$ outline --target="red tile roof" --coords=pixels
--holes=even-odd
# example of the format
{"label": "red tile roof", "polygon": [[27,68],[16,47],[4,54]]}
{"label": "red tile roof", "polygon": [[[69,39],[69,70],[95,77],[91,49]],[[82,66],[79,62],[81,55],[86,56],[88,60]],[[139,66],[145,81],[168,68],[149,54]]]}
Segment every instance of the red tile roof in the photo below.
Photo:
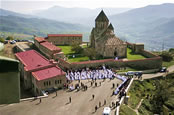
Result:
{"label": "red tile roof", "polygon": [[41,37],[35,37],[35,40],[39,42],[39,43],[45,41],[45,38]]}
{"label": "red tile roof", "polygon": [[33,72],[32,73],[33,76],[39,81],[47,79],[52,78],[56,76],[65,75],[65,72],[64,72],[59,68],[56,66],[57,67],[52,67],[45,69]]}
{"label": "red tile roof", "polygon": [[41,44],[41,45],[52,51],[55,51],[60,52],[61,50],[62,49],[48,42],[44,42],[42,43]]}
{"label": "red tile roof", "polygon": [[82,37],[82,34],[48,34],[48,37]]}
{"label": "red tile roof", "polygon": [[45,67],[49,67],[53,65],[52,63],[51,63],[44,57],[40,54],[34,50],[27,50],[29,51],[21,52],[15,54],[18,59],[24,64],[26,72],[27,71],[33,70]]}

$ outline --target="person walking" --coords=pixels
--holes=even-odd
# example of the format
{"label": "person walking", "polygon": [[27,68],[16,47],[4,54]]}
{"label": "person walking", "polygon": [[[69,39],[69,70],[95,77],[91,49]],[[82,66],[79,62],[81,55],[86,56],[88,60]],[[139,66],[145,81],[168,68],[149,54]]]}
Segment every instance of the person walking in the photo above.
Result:
{"label": "person walking", "polygon": [[95,107],[95,113],[97,110],[97,104]]}
{"label": "person walking", "polygon": [[69,97],[69,103],[71,103],[71,97]]}
{"label": "person walking", "polygon": [[93,93],[92,98],[94,100],[95,95]]}
{"label": "person walking", "polygon": [[113,88],[115,88],[115,84],[113,82]]}
{"label": "person walking", "polygon": [[104,105],[106,105],[106,100],[104,100]]}
{"label": "person walking", "polygon": [[101,102],[99,100],[99,107],[101,107]]}
{"label": "person walking", "polygon": [[40,104],[41,102],[41,97],[40,99]]}
{"label": "person walking", "polygon": [[57,90],[56,92],[56,97],[57,95]]}

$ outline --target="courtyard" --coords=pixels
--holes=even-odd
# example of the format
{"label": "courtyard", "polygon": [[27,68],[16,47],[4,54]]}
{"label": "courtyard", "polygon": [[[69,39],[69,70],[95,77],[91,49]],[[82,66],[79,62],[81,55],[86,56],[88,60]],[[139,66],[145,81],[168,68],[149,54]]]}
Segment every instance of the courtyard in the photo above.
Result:
{"label": "courtyard", "polygon": [[[69,92],[66,90],[61,90],[57,91],[57,95],[56,97],[56,93],[50,94],[49,94],[48,98],[42,98],[41,102],[40,104],[39,99],[35,100],[24,101],[16,104],[5,105],[1,105],[0,108],[0,114],[7,115],[29,115],[33,114],[38,115],[49,115],[47,114],[54,115],[97,115],[102,114],[103,110],[104,107],[108,107],[111,103],[112,101],[116,102],[117,96],[112,96],[113,89],[112,86],[113,83],[118,84],[116,83],[121,84],[122,82],[121,80],[114,78],[116,79],[111,80],[107,79],[105,81],[101,80],[97,80],[98,85],[97,87],[93,86],[91,88],[91,84],[90,81],[86,80],[82,80],[83,83],[88,86],[88,87],[87,91],[83,91],[81,90],[77,92],[78,91],[73,91]],[[95,113],[95,108],[96,104],[99,107],[99,102],[101,102],[101,108],[100,106]],[[115,111],[115,109],[111,110],[111,115],[113,115]],[[75,84],[79,81],[73,81],[72,84]],[[71,103],[69,103],[69,97],[71,97]],[[104,104],[104,100],[106,100],[106,105],[102,105]],[[93,100],[92,98],[93,93],[95,96]],[[101,86],[100,87],[99,82],[101,82]]]}

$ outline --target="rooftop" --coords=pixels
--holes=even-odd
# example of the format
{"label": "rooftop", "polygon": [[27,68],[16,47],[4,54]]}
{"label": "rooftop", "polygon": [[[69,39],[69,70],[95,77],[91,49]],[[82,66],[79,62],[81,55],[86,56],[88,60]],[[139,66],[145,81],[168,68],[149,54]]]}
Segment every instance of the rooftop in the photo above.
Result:
{"label": "rooftop", "polygon": [[82,37],[82,34],[48,34],[48,37]]}
{"label": "rooftop", "polygon": [[51,63],[44,57],[40,54],[34,50],[27,50],[29,51],[20,52],[15,54],[18,59],[25,65],[25,70],[28,71],[44,67],[49,66],[50,66],[53,64]]}
{"label": "rooftop", "polygon": [[41,37],[35,37],[35,40],[39,42],[39,43],[45,41],[45,38]]}
{"label": "rooftop", "polygon": [[96,21],[105,21],[109,22],[109,20],[103,10],[102,10],[95,20]]}
{"label": "rooftop", "polygon": [[33,72],[32,73],[33,76],[39,81],[51,78],[56,76],[65,75],[65,72],[64,72],[59,68],[56,66],[57,67],[52,67],[45,69]]}
{"label": "rooftop", "polygon": [[41,45],[47,48],[52,51],[56,51],[60,52],[61,50],[61,48],[57,47],[49,42],[44,42],[42,43],[41,44]]}

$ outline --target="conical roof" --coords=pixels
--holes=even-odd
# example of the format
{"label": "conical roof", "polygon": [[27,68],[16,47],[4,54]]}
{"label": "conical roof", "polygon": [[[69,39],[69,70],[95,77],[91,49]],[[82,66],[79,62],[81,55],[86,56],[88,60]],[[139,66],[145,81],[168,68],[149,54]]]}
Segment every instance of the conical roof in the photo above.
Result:
{"label": "conical roof", "polygon": [[109,23],[109,20],[105,14],[103,10],[102,10],[95,20],[96,21],[108,21]]}
{"label": "conical roof", "polygon": [[113,26],[110,22],[110,26],[109,24],[108,29],[114,30]]}

